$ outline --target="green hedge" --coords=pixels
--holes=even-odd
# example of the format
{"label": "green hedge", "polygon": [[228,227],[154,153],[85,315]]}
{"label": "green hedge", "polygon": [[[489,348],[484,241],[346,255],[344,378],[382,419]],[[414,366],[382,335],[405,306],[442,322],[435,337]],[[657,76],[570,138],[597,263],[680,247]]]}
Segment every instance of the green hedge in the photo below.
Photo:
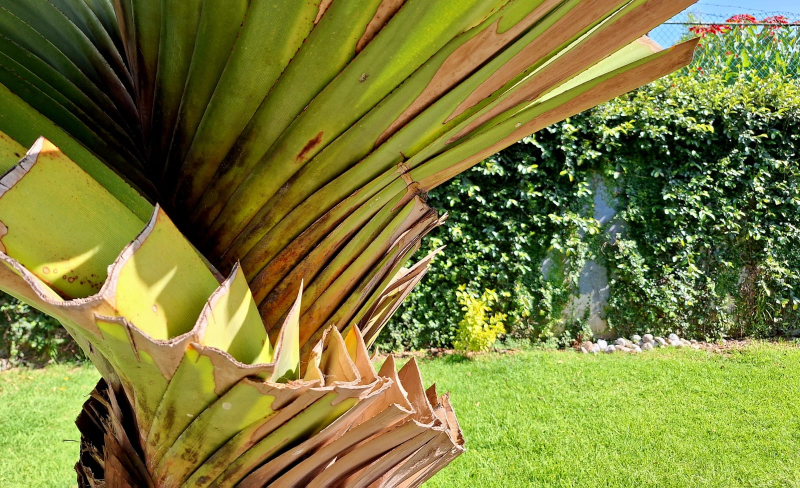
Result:
{"label": "green hedge", "polygon": [[[450,345],[462,314],[455,292],[462,285],[476,293],[493,288],[502,297],[496,311],[509,314],[506,326],[512,336],[541,340],[551,338],[555,329],[566,343],[587,332],[585,320],[565,320],[563,310],[577,285],[584,262],[590,258],[609,269],[611,296],[607,313],[608,322],[618,333],[679,331],[697,339],[725,336],[771,336],[796,328],[800,275],[800,142],[800,87],[797,82],[776,76],[755,80],[681,72],[554,126],[506,150],[429,195],[432,204],[451,213],[449,221],[426,244],[431,248],[445,244],[447,249],[380,339],[386,348]],[[625,231],[618,239],[610,239],[591,214],[593,179],[600,178],[613,193]],[[559,265],[541,268],[545,257]]]}
{"label": "green hedge", "polygon": [[39,364],[54,360],[70,360],[83,358],[83,354],[64,329],[56,320],[13,298],[0,292],[0,370],[4,364],[16,365],[23,364]]}

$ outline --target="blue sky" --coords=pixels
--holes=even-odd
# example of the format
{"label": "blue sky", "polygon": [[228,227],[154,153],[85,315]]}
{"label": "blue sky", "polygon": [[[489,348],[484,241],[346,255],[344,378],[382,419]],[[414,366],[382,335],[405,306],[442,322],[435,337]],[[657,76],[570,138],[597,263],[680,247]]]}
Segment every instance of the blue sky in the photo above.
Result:
{"label": "blue sky", "polygon": [[704,12],[710,13],[729,14],[733,15],[739,13],[751,13],[755,14],[759,11],[772,12],[786,12],[795,13],[800,17],[800,1],[796,0],[700,0],[691,9],[698,9]]}
{"label": "blue sky", "polygon": [[[707,14],[709,18],[724,20],[736,14],[748,13],[760,18],[777,13],[794,14],[786,16],[793,20],[800,20],[800,0],[699,0],[696,4],[689,8],[688,11]],[[655,40],[665,46],[672,44],[678,38],[677,31],[680,26],[663,26],[653,31],[651,35]],[[685,14],[680,14],[677,19],[685,20]]]}

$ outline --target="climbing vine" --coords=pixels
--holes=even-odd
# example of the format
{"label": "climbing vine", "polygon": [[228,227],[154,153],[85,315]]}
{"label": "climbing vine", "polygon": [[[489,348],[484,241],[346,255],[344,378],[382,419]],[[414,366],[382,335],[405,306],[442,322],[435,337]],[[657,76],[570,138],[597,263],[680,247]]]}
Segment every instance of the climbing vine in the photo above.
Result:
{"label": "climbing vine", "polygon": [[[462,285],[479,295],[486,289],[497,290],[499,298],[494,310],[507,314],[508,335],[542,341],[560,335],[564,343],[590,333],[583,318],[565,314],[585,264],[590,260],[608,268],[610,295],[605,312],[608,324],[624,334],[646,331],[677,331],[699,339],[726,336],[767,336],[785,333],[797,319],[800,290],[800,88],[797,81],[774,75],[762,78],[684,71],[544,130],[488,160],[430,195],[431,204],[450,213],[450,219],[426,245],[448,247],[381,339],[387,348],[451,345],[461,316],[455,291]],[[612,195],[617,213],[614,226],[595,220],[592,208],[599,180]]]}

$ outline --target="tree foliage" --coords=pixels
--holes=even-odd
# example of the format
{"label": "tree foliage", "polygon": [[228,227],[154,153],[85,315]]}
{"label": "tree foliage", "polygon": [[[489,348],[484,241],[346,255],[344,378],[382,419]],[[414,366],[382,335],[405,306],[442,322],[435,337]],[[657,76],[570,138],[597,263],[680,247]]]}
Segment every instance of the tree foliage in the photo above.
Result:
{"label": "tree foliage", "polygon": [[[800,170],[798,163],[800,128],[800,85],[777,75],[757,79],[685,72],[660,81],[548,129],[504,151],[430,196],[434,206],[451,210],[451,218],[428,245],[448,247],[383,339],[385,347],[444,345],[453,340],[459,320],[456,291],[461,285],[479,294],[486,289],[496,289],[500,298],[494,309],[509,316],[505,326],[511,335],[541,340],[566,329],[568,339],[587,330],[581,319],[570,324],[563,313],[585,262],[591,258],[611,269],[611,297],[607,311],[608,322],[621,333],[676,330],[699,338],[732,335],[768,336],[783,332],[797,315],[800,280]],[[590,212],[597,179],[601,179],[617,201],[617,217],[625,221],[624,232],[615,240],[606,235],[609,224],[600,225]]]}

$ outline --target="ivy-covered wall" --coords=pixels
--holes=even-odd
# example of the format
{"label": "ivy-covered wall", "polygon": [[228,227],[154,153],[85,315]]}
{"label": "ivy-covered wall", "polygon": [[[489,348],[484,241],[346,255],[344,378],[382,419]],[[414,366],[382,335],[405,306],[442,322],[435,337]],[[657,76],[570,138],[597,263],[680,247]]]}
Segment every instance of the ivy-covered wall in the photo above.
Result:
{"label": "ivy-covered wall", "polygon": [[[796,329],[800,297],[800,86],[797,81],[777,76],[753,79],[684,71],[540,132],[492,158],[430,195],[431,204],[450,213],[450,220],[426,244],[432,248],[445,244],[448,248],[381,337],[386,348],[450,345],[463,314],[455,296],[460,285],[479,295],[485,289],[495,290],[500,299],[495,311],[508,314],[506,326],[510,336],[538,340],[555,338],[565,343],[589,332],[589,316],[573,313],[587,263],[606,268],[609,282],[605,321],[617,333],[678,331],[696,338],[751,335],[770,336]],[[617,214],[611,220],[597,221],[594,210],[598,177],[611,196]]]}

